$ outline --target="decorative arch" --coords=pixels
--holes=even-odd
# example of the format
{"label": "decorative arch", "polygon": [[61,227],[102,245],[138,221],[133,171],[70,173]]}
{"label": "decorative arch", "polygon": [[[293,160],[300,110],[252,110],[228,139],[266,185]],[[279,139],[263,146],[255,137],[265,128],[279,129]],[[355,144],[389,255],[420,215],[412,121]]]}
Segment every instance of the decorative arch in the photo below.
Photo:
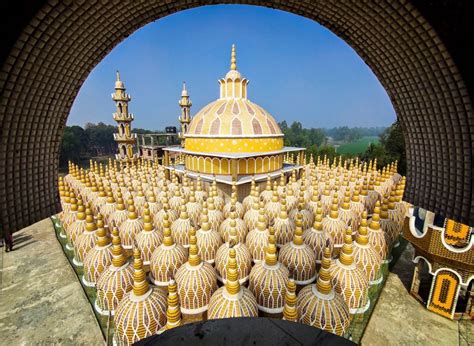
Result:
{"label": "decorative arch", "polygon": [[[22,19],[2,23],[6,35],[1,55],[0,86],[0,121],[2,128],[0,191],[1,219],[5,229],[13,231],[33,223],[60,210],[57,186],[59,146],[69,110],[83,82],[93,68],[120,42],[145,24],[179,11],[206,4],[233,3],[260,5],[294,13],[319,22],[351,45],[373,71],[388,93],[403,129],[407,148],[408,173],[405,199],[409,202],[468,225],[474,225],[473,169],[474,121],[472,100],[474,80],[470,53],[457,43],[464,33],[467,40],[472,38],[471,19],[466,19],[465,2],[426,2],[415,0],[394,0],[370,2],[291,0],[196,1],[160,0],[141,1],[123,0],[118,7],[105,2],[77,2],[57,3],[39,0],[31,7],[14,10],[7,16]],[[28,194],[24,193],[24,186],[30,186]],[[27,90],[29,97],[23,97]]]}

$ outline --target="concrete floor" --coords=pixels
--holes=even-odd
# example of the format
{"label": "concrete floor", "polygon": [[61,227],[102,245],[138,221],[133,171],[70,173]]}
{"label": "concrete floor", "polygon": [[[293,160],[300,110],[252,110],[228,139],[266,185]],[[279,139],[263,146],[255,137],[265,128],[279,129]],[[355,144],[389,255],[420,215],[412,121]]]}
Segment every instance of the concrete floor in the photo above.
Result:
{"label": "concrete floor", "polygon": [[414,265],[412,261],[414,251],[413,247],[409,244],[390,273],[373,313],[362,338],[362,345],[474,345],[474,322],[465,320],[461,321],[453,321],[430,312],[426,309],[416,300],[409,295],[408,291],[410,287]]}
{"label": "concrete floor", "polygon": [[68,262],[55,235],[50,219],[46,219],[14,234],[14,251],[7,253],[1,247],[0,256],[0,345],[45,344],[104,345],[104,340],[90,305],[74,272]]}
{"label": "concrete floor", "polygon": [[[51,221],[46,219],[14,234],[16,251],[5,253],[3,248],[0,254],[0,318],[1,344],[49,344],[53,343],[95,345],[105,344],[91,307],[55,236]],[[413,269],[411,261],[413,250],[409,245],[390,274],[362,339],[362,345],[474,345],[474,323],[470,321],[455,322],[429,312],[407,293]]]}

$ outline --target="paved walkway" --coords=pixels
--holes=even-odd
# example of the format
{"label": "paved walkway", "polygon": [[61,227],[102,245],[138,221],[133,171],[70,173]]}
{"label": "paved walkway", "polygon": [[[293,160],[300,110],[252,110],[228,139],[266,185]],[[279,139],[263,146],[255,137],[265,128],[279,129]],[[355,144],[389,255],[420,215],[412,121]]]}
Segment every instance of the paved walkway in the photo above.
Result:
{"label": "paved walkway", "polygon": [[0,251],[0,345],[41,344],[104,345],[103,337],[92,310],[77,278],[63,253],[60,245],[56,238],[52,224],[48,218],[14,234],[15,246],[13,252],[6,253],[2,247]]}
{"label": "paved walkway", "polygon": [[362,345],[474,345],[474,321],[452,321],[428,311],[420,303],[410,296],[408,291],[410,286],[414,265],[411,260],[413,256],[413,247],[408,245],[390,274],[362,338]]}

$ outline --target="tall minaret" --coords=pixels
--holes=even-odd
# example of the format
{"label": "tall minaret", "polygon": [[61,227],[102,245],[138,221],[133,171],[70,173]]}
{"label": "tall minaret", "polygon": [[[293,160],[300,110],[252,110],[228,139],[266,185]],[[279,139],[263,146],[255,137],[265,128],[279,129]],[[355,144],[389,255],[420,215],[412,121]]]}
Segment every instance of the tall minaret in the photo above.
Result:
{"label": "tall minaret", "polygon": [[114,139],[117,143],[118,147],[118,152],[116,155],[116,160],[132,160],[134,157],[134,148],[136,141],[137,134],[131,133],[131,123],[134,119],[134,115],[128,112],[128,103],[131,99],[130,95],[126,94],[124,84],[120,79],[119,71],[116,72],[115,93],[111,95],[116,104],[116,111],[113,115],[114,119],[117,123],[119,132],[114,134]]}
{"label": "tall minaret", "polygon": [[188,131],[188,127],[191,121],[190,110],[192,103],[190,99],[187,91],[185,82],[183,82],[183,87],[181,95],[181,99],[179,100],[179,104],[181,108],[181,117],[180,115],[179,120],[181,127],[179,137],[181,141],[181,146],[184,147],[184,136],[187,132]]}

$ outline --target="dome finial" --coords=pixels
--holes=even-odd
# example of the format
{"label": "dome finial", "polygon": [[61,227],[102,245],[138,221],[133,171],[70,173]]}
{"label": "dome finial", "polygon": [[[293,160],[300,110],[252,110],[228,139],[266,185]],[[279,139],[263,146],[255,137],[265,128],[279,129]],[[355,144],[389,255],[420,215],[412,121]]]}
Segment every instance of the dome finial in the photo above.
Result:
{"label": "dome finial", "polygon": [[133,262],[134,270],[133,279],[134,277],[133,290],[135,296],[141,296],[147,293],[150,288],[147,280],[146,279],[145,271],[143,269],[143,263],[141,257],[140,251],[135,247],[133,254],[134,259]]}
{"label": "dome finial", "polygon": [[230,70],[237,70],[236,61],[236,55],[235,44],[233,44],[232,47],[231,57],[231,61]]}
{"label": "dome finial", "polygon": [[116,81],[120,81],[120,75],[119,70],[116,70]]}

